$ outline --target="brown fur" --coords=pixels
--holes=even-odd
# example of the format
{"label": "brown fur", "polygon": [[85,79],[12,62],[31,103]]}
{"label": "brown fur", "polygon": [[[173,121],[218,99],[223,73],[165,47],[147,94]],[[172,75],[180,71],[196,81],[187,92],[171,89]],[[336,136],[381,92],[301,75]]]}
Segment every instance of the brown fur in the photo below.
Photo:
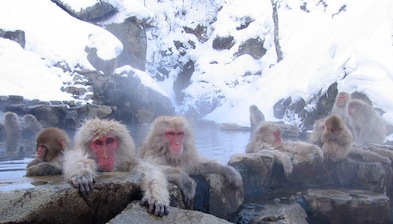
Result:
{"label": "brown fur", "polygon": [[384,141],[387,133],[387,129],[386,124],[382,117],[375,111],[373,107],[361,100],[357,99],[352,99],[348,104],[348,111],[352,108],[354,109],[352,115],[349,114],[349,118],[352,132],[353,132],[354,142],[356,145],[360,147],[368,145],[369,143],[382,144]]}
{"label": "brown fur", "polygon": [[325,128],[325,118],[321,118],[321,119],[316,120],[314,124],[313,125],[313,129],[310,135],[309,136],[309,142],[313,144],[317,145],[320,147],[322,147],[323,144],[321,140],[321,136]]}
{"label": "brown fur", "polygon": [[321,136],[321,141],[323,144],[322,148],[325,158],[330,158],[334,163],[340,161],[346,158],[350,152],[352,147],[352,137],[351,133],[344,123],[342,119],[337,115],[331,115],[325,119],[325,128]]}
{"label": "brown fur", "polygon": [[[283,165],[284,171],[287,176],[291,174],[293,169],[293,165],[290,158],[290,154],[297,154],[302,157],[303,161],[312,161],[316,157],[323,158],[323,154],[320,148],[316,145],[311,144],[299,141],[293,142],[292,141],[286,142],[282,142],[281,135],[282,130],[279,125],[272,122],[262,122],[254,131],[251,139],[246,148],[246,153],[253,153],[258,152],[264,150],[270,150],[274,152],[275,158],[277,162]],[[274,133],[279,133],[278,135]]]}
{"label": "brown fur", "polygon": [[259,109],[256,105],[251,105],[249,109],[250,113],[250,120],[251,130],[254,130],[258,125],[260,123],[264,121],[265,121],[265,119],[264,115]]}
{"label": "brown fur", "polygon": [[73,149],[66,152],[64,162],[64,173],[66,180],[70,181],[75,187],[79,187],[81,194],[87,194],[91,193],[97,175],[97,165],[94,153],[91,152],[90,143],[92,139],[100,138],[106,136],[113,135],[117,137],[119,146],[116,151],[116,159],[114,171],[121,171],[137,173],[141,174],[143,177],[141,185],[141,189],[144,193],[142,200],[142,204],[148,204],[150,212],[154,212],[156,215],[160,216],[168,214],[169,198],[169,193],[167,187],[167,180],[162,172],[158,167],[146,162],[139,160],[136,155],[134,140],[129,133],[126,126],[117,121],[111,120],[103,120],[96,118],[87,121],[78,129],[75,135],[75,141]]}
{"label": "brown fur", "polygon": [[5,132],[5,143],[6,155],[12,157],[12,156],[16,156],[18,152],[19,146],[20,136],[21,138],[22,127],[18,118],[17,114],[13,112],[6,112],[4,115],[4,120],[3,125]]}
{"label": "brown fur", "polygon": [[30,114],[25,114],[22,119],[23,123],[23,129],[22,133],[23,145],[25,154],[30,154],[34,151],[35,145],[35,139],[38,133],[43,130],[43,126],[41,124],[34,115]]}
{"label": "brown fur", "polygon": [[71,143],[67,133],[62,130],[58,128],[46,128],[39,133],[36,139],[37,146],[39,144],[45,145],[48,150],[43,159],[37,157],[34,159],[27,165],[26,176],[34,176],[53,175],[62,173],[62,159],[63,155],[62,152],[66,149],[70,147]]}
{"label": "brown fur", "polygon": [[[224,175],[229,182],[235,185],[235,187],[242,188],[242,179],[239,173],[233,168],[229,166],[224,166],[217,163],[217,162],[208,160],[198,155],[195,144],[194,137],[186,119],[180,116],[161,116],[154,120],[149,133],[142,145],[140,151],[140,157],[147,160],[152,160],[164,166],[168,179],[178,185],[182,189],[185,200],[186,206],[191,206],[191,202],[195,195],[195,190],[196,184],[188,175],[193,175],[212,173],[218,173]],[[184,131],[183,152],[179,157],[175,158],[170,154],[168,143],[164,136],[165,131],[168,130]]]}

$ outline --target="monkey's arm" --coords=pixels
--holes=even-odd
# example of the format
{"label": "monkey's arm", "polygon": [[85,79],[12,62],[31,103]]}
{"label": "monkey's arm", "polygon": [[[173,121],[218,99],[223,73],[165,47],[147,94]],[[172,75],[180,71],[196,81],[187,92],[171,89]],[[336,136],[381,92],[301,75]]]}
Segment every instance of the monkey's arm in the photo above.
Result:
{"label": "monkey's arm", "polygon": [[169,197],[168,184],[165,175],[159,167],[143,161],[139,161],[139,164],[131,170],[134,172],[140,173],[143,177],[141,185],[141,189],[143,192],[143,197],[141,200],[141,204],[146,204],[149,206],[148,210],[158,216],[168,215],[169,201]]}
{"label": "monkey's arm", "polygon": [[185,206],[188,208],[192,208],[192,203],[194,199],[196,191],[197,184],[196,183],[191,177],[189,177],[187,173],[178,168],[170,166],[163,166],[164,173],[165,173],[169,181],[174,183],[181,189],[184,199]]}
{"label": "monkey's arm", "polygon": [[51,175],[62,174],[62,168],[61,164],[57,163],[47,162],[43,162],[38,164],[29,166],[26,171],[26,176],[38,176]]}
{"label": "monkey's arm", "polygon": [[30,166],[36,165],[40,163],[44,162],[44,160],[40,158],[36,158],[34,159],[28,163],[27,168],[32,167]]}
{"label": "monkey's arm", "polygon": [[201,161],[197,166],[190,170],[189,174],[197,174],[195,175],[202,174],[217,173],[221,174],[232,184],[236,187],[238,188],[242,188],[243,187],[243,183],[242,178],[239,172],[237,171],[232,167],[228,166],[224,166],[214,161]]}
{"label": "monkey's arm", "polygon": [[88,154],[84,152],[80,149],[75,149],[73,150],[69,150],[64,153],[64,160],[63,167],[65,179],[70,182],[71,182],[74,187],[79,188],[79,192],[83,195],[89,195],[94,188],[95,179],[97,175],[96,171],[97,167],[96,162],[92,159],[90,159]]}
{"label": "monkey's arm", "polygon": [[386,164],[390,166],[391,165],[391,161],[388,157],[382,156],[374,152],[361,149],[357,149],[353,148],[350,153],[350,155],[356,157],[354,158],[359,157],[365,161],[370,162],[381,162]]}
{"label": "monkey's arm", "polygon": [[288,176],[292,174],[293,170],[293,165],[291,161],[289,156],[283,152],[278,151],[274,151],[274,157],[277,162],[283,166],[285,175]]}

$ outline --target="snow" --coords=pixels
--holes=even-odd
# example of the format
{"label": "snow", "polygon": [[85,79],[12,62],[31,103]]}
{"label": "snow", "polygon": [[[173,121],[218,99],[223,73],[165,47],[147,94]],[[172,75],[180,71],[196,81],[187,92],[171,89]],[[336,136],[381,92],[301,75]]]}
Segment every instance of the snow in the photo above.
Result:
{"label": "snow", "polygon": [[[244,126],[249,126],[249,106],[255,104],[261,109],[267,120],[277,120],[273,115],[273,106],[278,100],[291,96],[294,100],[302,98],[308,100],[320,91],[326,90],[333,82],[337,81],[339,91],[360,92],[367,94],[375,106],[386,112],[383,117],[389,124],[393,124],[393,37],[393,0],[370,1],[348,0],[337,1],[333,0],[316,1],[294,0],[282,0],[277,2],[280,28],[280,43],[285,58],[278,63],[274,43],[271,0],[160,1],[147,0],[143,1],[105,0],[119,9],[119,13],[105,21],[101,24],[119,23],[133,14],[142,20],[152,19],[156,29],[150,29],[147,57],[148,64],[154,65],[157,58],[157,53],[173,44],[173,40],[191,40],[196,43],[196,48],[188,52],[188,58],[181,58],[175,51],[173,60],[195,60],[195,70],[190,85],[184,90],[185,98],[181,104],[176,104],[176,99],[173,89],[173,82],[179,70],[173,69],[164,81],[156,82],[149,75],[155,67],[151,66],[144,72],[128,67],[119,68],[118,72],[133,70],[144,85],[170,97],[178,112],[182,112],[191,107],[195,107],[202,101],[217,101],[219,106],[203,118],[220,123],[234,123]],[[24,30],[26,34],[26,46],[24,50],[14,42],[0,38],[0,95],[21,95],[29,99],[56,100],[68,100],[72,97],[60,90],[65,85],[71,83],[74,71],[82,67],[88,69],[93,67],[86,58],[85,46],[95,47],[99,57],[106,60],[114,58],[121,53],[123,47],[119,40],[103,28],[75,19],[50,1],[44,0],[0,0],[0,28],[7,30]],[[265,56],[256,60],[247,54],[236,58],[233,55],[241,44],[248,39],[258,37],[264,40],[264,47],[267,51]],[[208,25],[207,42],[199,43],[193,35],[183,32],[183,26],[195,27],[199,24]],[[236,44],[228,50],[214,50],[211,46],[215,37],[224,37],[230,35],[235,37]],[[96,0],[83,1],[65,0],[76,11],[100,2]],[[65,72],[53,65],[68,62],[71,72]],[[245,16],[253,21],[246,29],[236,29],[245,22]],[[207,24],[212,15],[217,15],[217,20],[212,24]],[[262,75],[246,76],[246,72],[253,74],[262,70]],[[160,38],[151,40],[152,33]],[[175,17],[176,12],[183,12],[180,16]],[[306,4],[307,12],[301,9]],[[40,88],[44,82],[46,88]]]}

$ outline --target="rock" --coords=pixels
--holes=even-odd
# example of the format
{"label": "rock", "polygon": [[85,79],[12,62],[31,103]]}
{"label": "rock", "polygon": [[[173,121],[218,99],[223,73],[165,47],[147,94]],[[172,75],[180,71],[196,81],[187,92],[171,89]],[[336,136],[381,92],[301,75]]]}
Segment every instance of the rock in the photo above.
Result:
{"label": "rock", "polygon": [[304,197],[305,201],[309,207],[310,221],[312,223],[333,223],[337,224],[346,223],[371,223],[375,224],[380,223],[386,223],[389,215],[389,209],[390,199],[385,195],[365,190],[345,189],[309,189]]}
{"label": "rock", "polygon": [[169,207],[169,215],[162,217],[157,217],[146,212],[146,208],[142,207],[138,202],[132,202],[118,215],[114,218],[109,221],[108,224],[144,223],[155,224],[181,224],[185,223],[190,224],[198,224],[205,223],[214,224],[218,224],[231,223],[223,219],[218,218],[212,215],[201,212],[188,210],[179,209],[174,207]]}
{"label": "rock", "polygon": [[0,29],[0,37],[7,39],[12,40],[16,42],[21,45],[22,48],[25,48],[26,39],[25,38],[25,32],[21,30],[14,30],[12,31]]}
{"label": "rock", "polygon": [[[69,223],[105,223],[120,213],[130,202],[140,200],[142,196],[140,189],[141,175],[130,174],[125,172],[113,172],[109,173],[102,173],[97,179],[93,193],[88,196],[81,197],[76,189],[64,180],[61,175],[29,177],[7,178],[7,182],[0,182],[0,223],[64,223],[64,219]],[[171,197],[171,206],[177,206],[170,209],[177,211],[173,216],[163,223],[172,223],[172,221],[189,221],[193,223],[196,220],[211,220],[211,222],[228,223],[224,220],[211,216],[213,215],[228,219],[234,216],[243,203],[243,196],[242,192],[235,191],[233,187],[218,174],[205,175],[207,190],[197,194],[196,201],[206,199],[206,213],[213,213],[210,215],[199,212],[179,209],[185,208],[183,201],[182,194],[177,185],[170,183],[168,187]],[[141,208],[139,208],[131,213],[137,212],[139,217],[143,217],[147,220],[159,220],[161,219],[147,212],[147,207]]]}
{"label": "rock", "polygon": [[238,215],[232,222],[239,223],[245,223],[249,224],[258,223],[266,223],[289,224],[307,224],[307,215],[305,211],[299,204],[294,202],[288,203],[276,203],[271,202],[267,203],[259,204],[252,203],[248,203],[244,205]]}
{"label": "rock", "polygon": [[66,1],[58,0],[53,0],[53,2],[57,4],[60,7],[71,15],[79,19],[86,21],[96,21],[110,16],[117,12],[117,9],[110,4],[110,3],[103,1],[95,2],[97,3],[88,7],[77,10],[69,6]]}
{"label": "rock", "polygon": [[302,162],[295,155],[290,157],[293,165],[293,171],[291,175],[285,176],[282,165],[275,162],[273,152],[265,150],[258,153],[238,154],[231,157],[228,164],[232,166],[239,171],[243,178],[244,192],[245,202],[255,202],[259,200],[272,200],[275,195],[270,192],[275,191],[279,191],[283,194],[287,195],[292,193],[298,189],[306,189],[311,186],[326,187],[342,187],[367,190],[379,193],[385,193],[388,197],[393,197],[392,176],[392,168],[377,162],[366,162],[348,158],[338,163],[334,163],[316,158],[310,162]]}

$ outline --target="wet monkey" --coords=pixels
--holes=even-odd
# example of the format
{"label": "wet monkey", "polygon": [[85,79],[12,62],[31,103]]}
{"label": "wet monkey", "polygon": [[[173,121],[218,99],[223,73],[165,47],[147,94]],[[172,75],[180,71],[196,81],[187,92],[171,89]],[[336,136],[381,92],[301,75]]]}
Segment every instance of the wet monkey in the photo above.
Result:
{"label": "wet monkey", "polygon": [[22,121],[23,127],[22,134],[23,146],[25,154],[28,154],[34,151],[35,139],[38,133],[43,130],[43,126],[41,124],[34,115],[30,114],[27,114],[22,117]]}
{"label": "wet monkey", "polygon": [[140,204],[148,204],[149,208],[149,212],[154,212],[155,215],[160,216],[168,214],[169,200],[169,194],[167,186],[167,180],[163,172],[156,166],[136,158],[136,154],[134,141],[127,129],[126,126],[117,121],[94,118],[90,120],[85,121],[79,129],[75,132],[74,144],[73,148],[65,153],[63,166],[65,179],[71,183],[74,187],[78,188],[81,195],[89,195],[94,189],[94,183],[100,172],[109,172],[116,171],[136,173],[142,175],[141,189],[144,193]]}
{"label": "wet monkey", "polygon": [[38,176],[49,175],[62,174],[62,164],[63,152],[71,146],[71,142],[66,132],[61,129],[57,128],[45,128],[40,132],[36,138],[36,153],[35,157],[27,166],[26,172],[26,176]]}
{"label": "wet monkey", "polygon": [[350,152],[352,147],[352,135],[350,131],[346,126],[341,118],[337,115],[333,114],[325,119],[325,127],[323,131],[320,139],[323,144],[322,148],[325,158],[330,158],[334,163],[340,161],[346,158]]}
{"label": "wet monkey", "polygon": [[264,150],[269,150],[274,152],[274,156],[276,161],[283,166],[286,177],[292,173],[293,169],[293,165],[290,156],[286,153],[291,153],[296,154],[304,158],[305,161],[309,161],[316,157],[323,158],[323,153],[319,146],[299,141],[293,141],[283,142],[282,137],[282,132],[281,128],[278,124],[271,122],[262,122],[254,131],[250,140],[246,147],[246,153],[253,153],[258,152]]}
{"label": "wet monkey", "polygon": [[4,119],[3,126],[5,133],[5,143],[6,155],[12,157],[17,155],[18,153],[19,147],[19,143],[21,136],[22,130],[22,126],[20,122],[17,114],[13,112],[6,112],[4,115]]}
{"label": "wet monkey", "polygon": [[264,115],[259,109],[256,105],[252,105],[249,107],[250,115],[250,120],[251,130],[254,130],[258,125],[260,123],[264,121],[265,121],[265,119]]}
{"label": "wet monkey", "polygon": [[387,127],[385,122],[381,116],[376,112],[374,108],[367,103],[358,99],[354,99],[348,102],[347,109],[350,124],[354,139],[354,144],[360,147],[368,145],[370,143],[381,144],[384,142],[387,132]]}
{"label": "wet monkey", "polygon": [[243,188],[242,176],[232,167],[221,165],[215,161],[209,160],[200,156],[197,152],[194,138],[190,126],[184,117],[180,116],[162,116],[155,119],[146,138],[145,138],[139,151],[141,159],[152,160],[162,165],[164,169],[169,181],[175,183],[181,188],[184,198],[185,205],[190,208],[195,195],[196,185],[195,181],[188,176],[213,173],[217,173],[222,175],[233,185],[237,188]]}

